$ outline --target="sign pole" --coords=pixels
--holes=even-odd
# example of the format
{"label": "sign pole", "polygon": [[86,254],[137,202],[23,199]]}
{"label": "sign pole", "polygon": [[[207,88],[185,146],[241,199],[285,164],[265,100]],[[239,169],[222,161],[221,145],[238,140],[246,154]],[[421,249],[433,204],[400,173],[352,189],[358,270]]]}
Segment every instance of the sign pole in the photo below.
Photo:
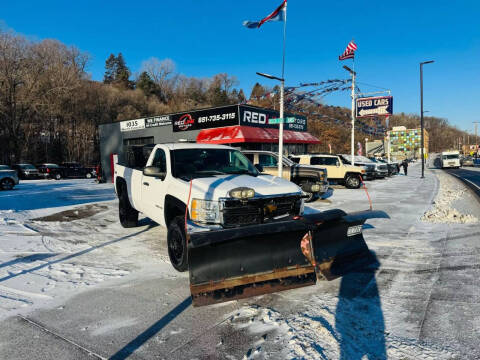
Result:
{"label": "sign pole", "polygon": [[283,31],[283,46],[282,69],[281,79],[280,98],[280,117],[282,120],[279,125],[279,152],[278,173],[278,177],[283,177],[283,133],[284,125],[283,127],[284,109],[284,79],[285,57],[286,30],[287,16],[287,3],[285,3],[284,15],[285,15]]}

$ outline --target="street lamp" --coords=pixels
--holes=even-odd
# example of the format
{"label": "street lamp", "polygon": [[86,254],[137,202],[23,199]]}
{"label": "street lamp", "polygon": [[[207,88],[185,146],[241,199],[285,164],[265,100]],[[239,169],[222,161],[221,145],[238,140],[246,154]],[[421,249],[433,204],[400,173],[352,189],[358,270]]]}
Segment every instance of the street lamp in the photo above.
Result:
{"label": "street lamp", "polygon": [[283,127],[284,117],[284,82],[285,82],[284,78],[280,78],[272,75],[258,72],[255,73],[258,75],[270,79],[280,81],[281,85],[280,90],[280,113],[279,136],[279,150],[278,173],[278,177],[283,177],[283,131],[284,125]]}
{"label": "street lamp", "polygon": [[365,156],[368,157],[367,148],[367,143],[369,139],[367,138],[365,138]]}
{"label": "street lamp", "polygon": [[423,106],[423,65],[426,64],[432,63],[435,61],[431,60],[429,61],[421,62],[420,65],[420,90],[421,112],[421,153],[422,173],[421,178],[424,178],[424,162],[425,164],[424,157],[424,121],[423,117],[424,113]]}
{"label": "street lamp", "polygon": [[355,165],[354,150],[354,141],[355,112],[355,84],[356,72],[351,69],[347,66],[343,66],[343,68],[349,72],[351,74],[352,78],[351,99],[352,99],[351,110],[351,119],[352,125],[351,123],[352,128],[351,133],[351,165]]}

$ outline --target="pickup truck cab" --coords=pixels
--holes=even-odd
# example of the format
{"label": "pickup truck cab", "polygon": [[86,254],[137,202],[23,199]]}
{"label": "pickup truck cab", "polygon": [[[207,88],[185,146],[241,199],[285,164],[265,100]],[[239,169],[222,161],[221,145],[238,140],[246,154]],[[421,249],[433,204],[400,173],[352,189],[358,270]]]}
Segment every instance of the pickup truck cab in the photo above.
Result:
{"label": "pickup truck cab", "polygon": [[219,145],[180,143],[171,143],[143,147],[127,152],[130,167],[115,164],[114,171],[115,190],[119,199],[119,216],[122,226],[127,227],[137,226],[139,211],[160,225],[168,228],[167,241],[169,255],[173,266],[180,272],[188,269],[185,229],[188,225],[189,231],[198,231],[245,226],[286,219],[303,214],[304,195],[298,186],[282,178],[261,174],[241,152],[231,147]]}
{"label": "pickup truck cab", "polygon": [[338,155],[330,154],[309,154],[305,155],[294,155],[290,156],[291,160],[299,164],[311,165],[328,169],[327,170],[329,181],[336,182],[349,188],[359,188],[361,184],[361,177],[365,175],[365,170],[362,168],[345,164]]}
{"label": "pickup truck cab", "polygon": [[[327,170],[324,168],[302,165],[296,163],[286,157],[283,157],[283,178],[292,182],[300,186],[307,195],[306,202],[314,201],[327,192],[329,188],[329,184],[327,180]],[[276,176],[278,173],[278,154],[269,151],[251,150],[243,150],[242,152],[257,168],[262,173]]]}

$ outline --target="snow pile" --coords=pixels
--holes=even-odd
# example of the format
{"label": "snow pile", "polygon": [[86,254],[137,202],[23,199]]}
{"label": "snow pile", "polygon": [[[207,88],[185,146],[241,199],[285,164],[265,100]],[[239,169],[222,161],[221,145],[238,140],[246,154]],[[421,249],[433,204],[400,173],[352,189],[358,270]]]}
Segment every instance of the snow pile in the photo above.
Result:
{"label": "snow pile", "polygon": [[440,189],[434,202],[434,206],[422,216],[422,221],[433,223],[446,223],[450,224],[455,223],[472,223],[480,221],[475,216],[468,214],[462,214],[456,209],[452,207],[452,203],[462,197],[467,192],[467,188],[462,184],[451,176],[443,172],[438,172],[437,175],[440,182]]}
{"label": "snow pile", "polygon": [[254,305],[244,306],[239,310],[234,312],[229,319],[228,324],[249,333],[258,339],[244,355],[243,360],[267,358],[288,359],[343,359],[356,358],[383,359],[456,359],[454,353],[447,348],[432,344],[425,343],[412,339],[398,337],[385,332],[383,326],[376,326],[376,317],[371,315],[369,300],[363,299],[349,299],[347,307],[350,307],[350,314],[335,312],[335,299],[322,299],[316,304],[312,304],[312,309],[304,313],[284,315],[274,309]]}

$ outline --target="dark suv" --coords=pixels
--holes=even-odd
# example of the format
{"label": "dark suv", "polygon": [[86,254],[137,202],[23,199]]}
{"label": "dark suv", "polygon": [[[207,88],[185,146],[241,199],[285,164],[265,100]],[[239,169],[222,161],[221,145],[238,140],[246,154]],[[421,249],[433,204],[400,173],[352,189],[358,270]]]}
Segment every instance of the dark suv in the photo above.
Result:
{"label": "dark suv", "polygon": [[61,167],[63,171],[63,177],[76,178],[87,178],[89,179],[95,176],[95,169],[89,167],[87,168],[76,162],[66,162],[61,164]]}
{"label": "dark suv", "polygon": [[44,163],[46,164],[41,164],[37,166],[38,169],[41,177],[43,177],[47,179],[54,179],[59,180],[65,177],[64,174],[64,169],[58,165],[57,164],[49,163]]}
{"label": "dark suv", "polygon": [[38,179],[39,177],[39,172],[37,168],[34,165],[26,163],[20,163],[22,164],[18,164],[12,165],[12,169],[16,170],[19,178],[22,179]]}

